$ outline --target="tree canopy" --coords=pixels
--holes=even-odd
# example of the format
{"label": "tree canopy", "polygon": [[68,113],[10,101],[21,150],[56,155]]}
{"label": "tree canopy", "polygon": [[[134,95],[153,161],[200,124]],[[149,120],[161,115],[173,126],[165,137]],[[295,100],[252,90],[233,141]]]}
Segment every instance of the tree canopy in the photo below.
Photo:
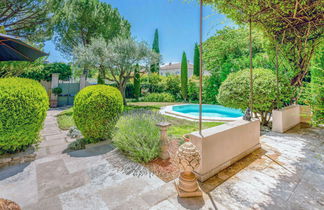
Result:
{"label": "tree canopy", "polygon": [[302,0],[298,1],[294,0],[277,1],[269,0],[241,0],[237,1],[225,0],[204,0],[205,3],[214,5],[218,11],[225,14],[237,23],[242,24],[250,22],[253,23],[253,27],[261,29],[275,44],[279,45],[282,50],[281,56],[285,56],[289,59],[292,66],[297,70],[294,76],[291,80],[292,85],[300,86],[309,68],[310,61],[316,48],[319,43],[324,30],[322,26],[324,17],[323,10],[323,1],[319,0]]}
{"label": "tree canopy", "polygon": [[66,0],[64,1],[58,1],[57,7],[53,21],[55,33],[55,41],[58,49],[66,55],[71,55],[74,47],[78,46],[80,44],[84,45],[90,44],[91,39],[101,37],[107,41],[119,36],[124,37],[130,37],[130,24],[119,13],[117,9],[113,9],[109,4],[95,0]]}
{"label": "tree canopy", "polygon": [[50,21],[50,17],[49,9],[52,5],[51,0],[2,0],[0,3],[0,25],[7,34],[26,38],[29,40],[42,41],[51,37],[52,33]]}
{"label": "tree canopy", "polygon": [[195,44],[194,53],[194,65],[193,69],[194,67],[193,73],[195,76],[199,76],[200,74],[200,53],[199,48],[197,43]]}
{"label": "tree canopy", "polygon": [[[154,34],[154,38],[152,48],[153,52],[158,53],[156,54],[160,54],[159,43],[159,38],[158,29],[156,29]],[[155,73],[159,73],[159,69],[160,69],[159,65],[159,61],[156,63],[151,65],[151,72]]]}
{"label": "tree canopy", "polygon": [[145,42],[137,42],[131,38],[124,39],[120,38],[116,38],[109,42],[102,38],[98,38],[96,39],[92,39],[90,44],[85,46],[81,44],[76,48],[74,52],[76,61],[81,66],[97,68],[101,77],[108,80],[116,83],[123,96],[124,100],[124,104],[126,104],[125,95],[125,91],[126,85],[130,78],[134,78],[134,73],[137,64],[145,65],[149,65],[157,60],[158,55],[150,50]]}
{"label": "tree canopy", "polygon": [[181,70],[181,93],[184,100],[187,100],[188,96],[188,63],[187,59],[186,54],[184,51],[182,55]]}

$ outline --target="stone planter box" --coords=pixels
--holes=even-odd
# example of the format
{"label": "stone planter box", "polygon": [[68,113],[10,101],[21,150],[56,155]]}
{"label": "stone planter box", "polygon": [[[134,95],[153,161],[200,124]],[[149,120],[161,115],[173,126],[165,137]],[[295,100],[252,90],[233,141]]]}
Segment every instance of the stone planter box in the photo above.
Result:
{"label": "stone planter box", "polygon": [[309,123],[311,120],[311,110],[309,106],[293,105],[286,107],[279,110],[273,110],[272,113],[272,131],[283,133],[288,130],[292,128],[302,122]]}
{"label": "stone planter box", "polygon": [[199,132],[194,132],[190,134],[190,141],[196,146],[200,153],[201,159],[201,163],[198,169],[195,171],[198,178],[202,182],[213,176],[242,158],[260,147],[260,143],[259,139],[260,135],[260,124],[259,120],[248,121],[238,120],[239,121],[232,122],[204,130],[202,132],[203,137],[199,135]]}

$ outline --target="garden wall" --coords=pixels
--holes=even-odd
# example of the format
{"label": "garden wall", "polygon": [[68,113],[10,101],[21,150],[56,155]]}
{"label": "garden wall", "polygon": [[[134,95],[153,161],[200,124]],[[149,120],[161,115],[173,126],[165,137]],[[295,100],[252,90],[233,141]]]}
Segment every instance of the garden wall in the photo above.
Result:
{"label": "garden wall", "polygon": [[199,132],[194,132],[190,134],[190,141],[196,146],[200,153],[201,159],[201,163],[198,169],[195,171],[199,180],[204,181],[218,173],[220,171],[226,168],[235,162],[254,151],[256,149],[260,147],[259,136],[260,138],[260,124],[259,120],[247,121],[243,120],[239,120],[208,129],[202,130],[202,136],[200,136]]}

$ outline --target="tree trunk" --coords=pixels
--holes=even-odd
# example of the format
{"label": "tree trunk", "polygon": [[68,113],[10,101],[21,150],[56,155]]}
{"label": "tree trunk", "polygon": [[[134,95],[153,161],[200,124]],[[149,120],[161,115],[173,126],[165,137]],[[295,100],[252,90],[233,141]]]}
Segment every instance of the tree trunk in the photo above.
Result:
{"label": "tree trunk", "polygon": [[125,93],[126,85],[120,84],[118,88],[121,93],[123,98],[123,102],[124,106],[127,106],[126,97]]}

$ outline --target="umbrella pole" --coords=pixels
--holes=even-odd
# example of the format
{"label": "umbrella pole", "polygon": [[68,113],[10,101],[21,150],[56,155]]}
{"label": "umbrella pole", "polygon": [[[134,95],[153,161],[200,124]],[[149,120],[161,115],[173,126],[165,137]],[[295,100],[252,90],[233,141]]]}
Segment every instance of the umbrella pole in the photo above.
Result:
{"label": "umbrella pole", "polygon": [[202,128],[202,72],[202,53],[202,26],[203,28],[202,23],[203,25],[202,21],[203,9],[203,4],[202,0],[200,0],[200,60],[199,73],[199,93],[199,133],[202,137],[202,132],[201,134]]}

